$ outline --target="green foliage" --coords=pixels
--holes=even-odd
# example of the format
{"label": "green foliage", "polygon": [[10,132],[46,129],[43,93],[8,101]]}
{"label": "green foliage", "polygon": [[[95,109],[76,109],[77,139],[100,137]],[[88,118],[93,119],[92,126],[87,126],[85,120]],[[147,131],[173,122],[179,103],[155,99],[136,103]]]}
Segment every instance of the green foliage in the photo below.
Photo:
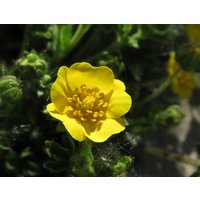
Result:
{"label": "green foliage", "polygon": [[63,147],[59,144],[53,141],[45,141],[45,151],[48,155],[50,159],[50,160],[45,162],[43,166],[52,172],[55,173],[66,171],[68,168],[68,162],[70,154],[69,150]]}
{"label": "green foliage", "polygon": [[131,165],[132,159],[128,156],[122,156],[124,157],[120,157],[119,161],[113,166],[113,176],[118,176],[122,177],[127,176],[126,172],[127,170]]}
{"label": "green foliage", "polygon": [[22,98],[22,92],[20,84],[16,77],[11,75],[4,76],[0,77],[0,117],[2,117],[8,115],[15,107],[20,101]]}
{"label": "green foliage", "polygon": [[94,167],[95,171],[98,176],[127,176],[127,172],[130,167],[132,163],[132,159],[130,156],[126,156],[122,155],[121,154],[118,147],[116,145],[112,144],[105,144],[104,143],[103,148],[98,148],[98,146],[96,147],[95,152],[96,157],[94,159]]}
{"label": "green foliage", "polygon": [[181,112],[181,109],[179,105],[172,105],[170,106],[163,111],[158,113],[154,116],[155,121],[159,123],[164,125],[171,124],[177,124],[181,122],[185,115],[185,114]]}
{"label": "green foliage", "polygon": [[93,166],[93,160],[94,160],[92,151],[91,150],[91,144],[88,144],[88,141],[86,141],[86,145],[85,143],[82,148],[75,153],[71,158],[70,163],[71,161],[72,173],[73,175],[81,177],[82,176],[95,176],[95,174]]}
{"label": "green foliage", "polygon": [[46,61],[38,55],[36,51],[32,50],[29,54],[29,52],[24,52],[24,56],[17,60],[16,64],[19,66],[20,70],[23,70],[23,73],[30,73],[29,70],[33,69],[36,74],[37,77],[42,77],[47,71],[48,66]]}
{"label": "green foliage", "polygon": [[168,25],[158,25],[160,26],[152,25],[136,25],[126,24],[124,25],[118,25],[117,40],[121,45],[126,45],[130,46],[134,48],[139,48],[139,44],[140,40],[144,40],[149,38],[153,38],[155,37],[160,38],[164,36],[165,37],[172,34],[172,30],[170,26]]}
{"label": "green foliage", "polygon": [[[0,32],[1,49],[0,58],[0,176],[125,176],[136,175],[134,167],[138,165],[135,152],[142,151],[144,146],[143,139],[149,132],[153,135],[156,130],[164,126],[175,125],[181,122],[185,115],[181,110],[179,101],[170,89],[171,81],[167,73],[167,64],[169,57],[169,52],[173,50],[177,53],[177,58],[183,68],[188,70],[199,77],[200,56],[194,55],[184,29],[183,25],[133,25],[129,24],[123,25],[55,25],[2,25],[2,32]],[[88,141],[80,144],[72,139],[63,126],[47,114],[46,106],[50,101],[50,88],[56,77],[58,68],[64,65],[69,66],[74,63],[82,61],[90,62],[94,66],[105,65],[112,69],[116,78],[121,80],[125,83],[127,92],[131,95],[133,102],[130,112],[126,114],[125,119],[127,126],[124,132],[113,136],[106,143],[95,144]],[[199,170],[194,175],[199,175]]]}

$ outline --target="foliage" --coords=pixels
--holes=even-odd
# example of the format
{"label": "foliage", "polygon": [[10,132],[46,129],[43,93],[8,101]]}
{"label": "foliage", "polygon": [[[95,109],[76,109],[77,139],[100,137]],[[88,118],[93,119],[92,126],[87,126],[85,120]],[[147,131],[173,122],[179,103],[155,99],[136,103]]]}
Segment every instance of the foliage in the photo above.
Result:
{"label": "foliage", "polygon": [[[136,152],[143,150],[143,136],[155,131],[161,127],[179,124],[185,116],[179,107],[180,99],[171,89],[172,80],[176,75],[169,77],[167,70],[170,52],[176,52],[176,58],[183,69],[191,73],[194,78],[199,77],[199,68],[200,58],[195,40],[197,37],[190,39],[194,29],[183,25],[66,25],[1,25],[0,42],[1,40],[0,60],[0,176],[134,176],[138,174],[135,166],[137,165]],[[50,101],[50,92],[52,84],[56,79],[58,68],[64,65],[69,66],[77,62],[88,62],[95,66],[103,65],[112,69],[116,78],[121,80],[125,83],[127,92],[133,98],[133,105],[130,111],[124,117],[127,125],[125,131],[117,135],[113,135],[107,142],[97,144],[87,140],[81,143],[72,139],[61,123],[49,116],[46,110],[46,106]],[[195,175],[199,175],[198,171]]]}

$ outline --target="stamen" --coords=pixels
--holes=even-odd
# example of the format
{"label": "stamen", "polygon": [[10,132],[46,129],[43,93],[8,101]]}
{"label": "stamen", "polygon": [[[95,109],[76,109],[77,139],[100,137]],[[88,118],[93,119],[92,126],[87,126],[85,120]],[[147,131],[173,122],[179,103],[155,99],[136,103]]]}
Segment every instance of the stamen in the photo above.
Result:
{"label": "stamen", "polygon": [[78,100],[78,96],[79,95],[75,94],[74,93],[73,98],[76,102]]}
{"label": "stamen", "polygon": [[76,109],[73,113],[73,115],[75,118],[78,114],[78,111]]}
{"label": "stamen", "polygon": [[98,119],[91,118],[90,121],[92,122],[96,122],[97,120]]}
{"label": "stamen", "polygon": [[104,108],[106,108],[108,105],[108,103],[106,102],[101,106]]}
{"label": "stamen", "polygon": [[97,118],[99,114],[98,112],[94,112],[93,115],[94,118]]}
{"label": "stamen", "polygon": [[104,111],[100,111],[99,113],[99,117],[105,116],[104,115]]}
{"label": "stamen", "polygon": [[82,111],[80,110],[79,109],[78,114],[81,118],[83,115]]}
{"label": "stamen", "polygon": [[87,119],[83,117],[80,118],[80,119],[85,122],[86,120],[87,122]]}
{"label": "stamen", "polygon": [[103,105],[104,104],[104,100],[100,99],[98,105],[97,106],[99,107]]}
{"label": "stamen", "polygon": [[90,125],[96,128],[97,128],[102,125],[102,120],[105,115],[106,109],[108,105],[108,102],[104,99],[106,95],[102,92],[99,91],[101,90],[97,87],[89,88],[84,84],[78,89],[79,88],[74,88],[72,96],[67,98],[67,99],[70,104],[71,110],[68,110],[67,114],[68,114],[73,117],[79,123],[84,123],[88,122],[89,123],[93,123]]}
{"label": "stamen", "polygon": [[68,97],[67,99],[71,104],[73,100],[73,98],[72,97]]}
{"label": "stamen", "polygon": [[86,113],[92,113],[94,112],[90,110],[86,110]]}

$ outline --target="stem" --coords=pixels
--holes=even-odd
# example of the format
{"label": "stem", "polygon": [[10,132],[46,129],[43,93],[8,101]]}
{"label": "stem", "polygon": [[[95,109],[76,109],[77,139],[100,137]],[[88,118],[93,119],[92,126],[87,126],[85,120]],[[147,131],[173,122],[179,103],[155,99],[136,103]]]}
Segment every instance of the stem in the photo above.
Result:
{"label": "stem", "polygon": [[86,140],[82,142],[82,145],[85,149],[86,147],[91,150],[92,144],[92,142],[88,139],[86,139]]}
{"label": "stem", "polygon": [[91,25],[88,25],[80,24],[77,29],[75,33],[70,42],[69,46],[68,51],[75,47],[84,34],[87,32]]}
{"label": "stem", "polygon": [[[53,66],[60,62],[63,58],[63,57],[67,57],[67,54],[75,47],[86,32],[87,32],[91,25],[86,25],[82,24],[80,25],[79,25],[77,29],[76,30],[76,31],[71,39],[67,49],[63,52],[59,52],[61,51],[59,49],[54,52],[54,56],[52,58],[51,65],[53,65]],[[61,34],[58,31],[57,35]]]}
{"label": "stem", "polygon": [[180,70],[181,69],[178,69],[173,76],[170,77],[165,80],[153,93],[148,96],[143,100],[139,103],[138,102],[138,107],[140,107],[149,102],[153,100],[159,96],[168,88],[172,81],[177,75]]}
{"label": "stem", "polygon": [[22,56],[24,51],[25,51],[28,44],[28,30],[30,25],[28,23],[25,27],[24,37],[21,49],[19,55],[20,58]]}
{"label": "stem", "polygon": [[167,158],[169,160],[177,162],[180,162],[191,165],[196,167],[200,166],[200,160],[198,159],[192,159],[189,157],[185,155],[182,155],[175,153],[168,152],[160,149],[161,148],[153,147],[145,147],[145,149],[144,150],[149,153],[155,155]]}

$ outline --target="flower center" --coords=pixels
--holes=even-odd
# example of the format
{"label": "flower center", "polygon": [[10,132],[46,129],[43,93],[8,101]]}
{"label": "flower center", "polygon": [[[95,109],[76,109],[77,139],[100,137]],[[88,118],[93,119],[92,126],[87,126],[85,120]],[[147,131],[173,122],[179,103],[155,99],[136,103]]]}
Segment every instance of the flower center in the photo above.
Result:
{"label": "flower center", "polygon": [[67,112],[67,113],[70,117],[75,118],[78,122],[83,124],[86,123],[90,122],[91,125],[91,122],[93,126],[100,126],[105,118],[105,116],[108,104],[108,100],[106,100],[105,95],[102,91],[101,93],[99,87],[89,88],[84,84],[79,88],[75,88],[71,97],[68,97],[67,99],[72,109]]}

